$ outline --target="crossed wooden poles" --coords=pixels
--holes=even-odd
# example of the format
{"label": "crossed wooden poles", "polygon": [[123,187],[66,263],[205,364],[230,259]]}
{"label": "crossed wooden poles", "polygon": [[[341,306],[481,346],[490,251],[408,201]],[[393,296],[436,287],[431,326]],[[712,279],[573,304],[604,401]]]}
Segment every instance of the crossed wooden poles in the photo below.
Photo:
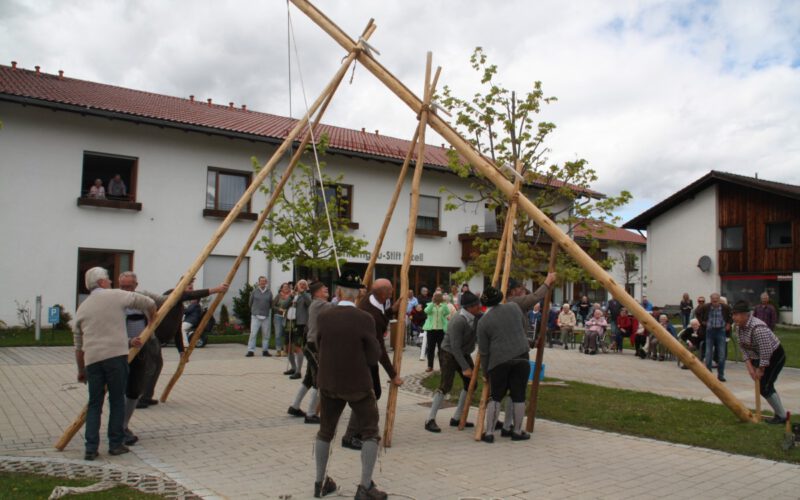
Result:
{"label": "crossed wooden poles", "polygon": [[[742,421],[752,421],[752,413],[688,351],[659,324],[652,316],[533,203],[518,191],[517,181],[513,184],[485,157],[430,108],[430,100],[435,86],[430,77],[430,53],[428,57],[423,100],[420,99],[379,63],[366,48],[364,43],[375,30],[374,22],[370,20],[360,39],[356,42],[307,0],[291,0],[294,5],[304,13],[349,53],[334,76],[303,118],[298,121],[267,163],[261,168],[238,202],[233,207],[158,311],[154,319],[140,335],[143,345],[152,335],[154,330],[177,303],[181,295],[258,188],[262,185],[297,138],[305,131],[304,137],[279,185],[283,186],[310,138],[309,121],[320,110],[319,116],[312,127],[318,125],[322,106],[326,107],[351,63],[356,60],[373,74],[419,116],[419,125],[416,135],[417,159],[412,187],[412,203],[401,280],[401,307],[405,307],[408,287],[408,272],[417,214],[419,181],[424,161],[424,139],[427,126],[431,127],[456,149],[463,159],[489,180],[511,200],[515,211],[521,209],[551,237],[554,243],[569,255],[621,303],[683,363]],[[196,330],[176,372],[160,399],[164,402],[180,376],[196,343],[210,316],[222,300],[218,296]],[[277,199],[280,189],[274,189],[268,206],[261,214],[243,250],[226,278],[226,283],[231,280]],[[384,446],[390,446],[396,403],[397,388],[392,386],[389,392],[384,440]],[[54,447],[62,451],[85,422],[87,407],[67,428]],[[395,349],[394,358],[396,369],[399,373],[402,352],[400,338],[403,333],[403,320],[399,321],[394,340]],[[129,362],[137,355],[140,348],[134,347],[129,352]],[[416,203],[413,194],[414,181],[417,185]],[[373,252],[371,263],[373,267],[377,253]]]}

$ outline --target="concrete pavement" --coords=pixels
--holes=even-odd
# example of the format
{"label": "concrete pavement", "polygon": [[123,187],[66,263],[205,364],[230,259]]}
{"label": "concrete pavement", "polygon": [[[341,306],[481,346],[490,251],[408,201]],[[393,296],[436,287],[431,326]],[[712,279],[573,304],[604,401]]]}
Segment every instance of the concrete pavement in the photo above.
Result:
{"label": "concrete pavement", "polygon": [[[717,498],[797,498],[800,491],[800,466],[597,431],[540,420],[531,441],[513,443],[501,438],[492,445],[473,441],[471,434],[447,427],[438,435],[423,430],[429,397],[404,389],[400,394],[392,449],[382,450],[375,474],[376,483],[397,498],[433,499],[482,498]],[[206,498],[311,498],[313,491],[313,443],[316,427],[285,414],[300,383],[281,375],[286,366],[285,358],[244,358],[245,348],[239,345],[213,345],[197,351],[167,403],[136,412],[131,426],[141,439],[127,455],[109,458],[102,443],[99,464],[108,463],[144,474],[161,475]],[[49,458],[82,465],[82,435],[76,436],[63,453],[51,447],[86,402],[86,389],[75,381],[73,350],[69,347],[0,348],[0,388],[2,399],[0,418],[0,456]],[[590,356],[553,348],[546,353],[547,375],[626,388],[625,381],[649,381],[645,387],[630,387],[682,397],[714,398],[691,374],[672,363],[635,359],[631,354]],[[335,445],[328,473],[339,483],[344,496],[353,496],[360,471],[360,454]],[[788,407],[798,407],[799,370],[786,370],[777,384]],[[750,386],[742,367],[731,366],[726,376],[733,391],[748,393]],[[403,360],[404,374],[423,372],[417,348],[409,348]],[[175,349],[165,349],[165,365],[161,388],[177,366]],[[442,409],[438,423],[446,424],[452,410]],[[383,413],[386,398],[378,403]]]}

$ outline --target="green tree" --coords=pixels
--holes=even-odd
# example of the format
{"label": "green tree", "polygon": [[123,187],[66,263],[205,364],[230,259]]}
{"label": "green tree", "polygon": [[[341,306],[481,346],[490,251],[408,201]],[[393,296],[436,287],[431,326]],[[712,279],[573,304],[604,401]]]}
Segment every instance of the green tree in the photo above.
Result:
{"label": "green tree", "polygon": [[[340,266],[346,263],[346,256],[366,254],[367,241],[355,236],[350,232],[347,199],[342,196],[342,175],[331,177],[325,173],[326,162],[320,161],[321,180],[317,174],[316,165],[310,166],[301,161],[297,165],[290,179],[282,191],[274,209],[265,222],[265,231],[272,231],[272,237],[265,235],[256,243],[256,249],[263,251],[268,259],[280,262],[283,270],[288,271],[293,266],[310,268],[315,278],[322,271],[336,268],[336,255]],[[323,159],[329,139],[323,135],[317,146],[318,157]],[[270,196],[270,190],[262,186],[262,191]],[[253,158],[254,167],[258,170],[258,162]],[[330,228],[325,209],[326,205],[330,220]]]}
{"label": "green tree", "polygon": [[[537,120],[543,106],[555,102],[557,98],[544,96],[541,81],[535,81],[532,88],[522,97],[497,82],[497,65],[489,64],[482,48],[477,46],[470,58],[471,67],[480,75],[480,87],[469,100],[456,97],[448,86],[444,87],[440,99],[442,106],[455,116],[455,127],[481,153],[491,159],[512,183],[515,177],[512,171],[519,161],[523,166],[523,193],[545,213],[569,232],[591,220],[617,222],[612,212],[632,199],[630,193],[624,190],[615,196],[602,196],[590,188],[599,177],[584,158],[558,164],[549,162],[546,140],[556,127],[554,123]],[[454,210],[469,205],[486,208],[496,214],[498,232],[502,232],[508,208],[507,197],[476,169],[465,163],[454,149],[449,150],[449,166],[458,175],[469,180],[472,194],[462,195],[442,186],[441,191],[447,194],[446,210]],[[529,278],[533,269],[545,270],[547,255],[537,244],[542,241],[543,232],[525,212],[518,212],[514,227],[511,276],[520,279]],[[455,281],[464,281],[479,273],[490,277],[494,270],[499,242],[498,238],[482,238],[476,235],[482,231],[474,224],[470,232],[476,236],[473,242],[477,254],[464,270],[454,276]],[[588,275],[568,256],[560,254],[558,266],[560,277],[569,281],[589,281]],[[598,256],[599,241],[586,235],[581,240],[590,253]],[[614,262],[606,259],[599,263],[608,269]]]}
{"label": "green tree", "polygon": [[[250,301],[250,297],[254,288],[255,287],[247,282],[241,290],[240,288],[238,295],[232,298],[232,307],[234,316],[236,316],[243,325],[249,325],[251,316]],[[220,323],[224,326],[228,326],[222,320],[222,316]],[[227,308],[226,310],[226,316],[227,314]]]}

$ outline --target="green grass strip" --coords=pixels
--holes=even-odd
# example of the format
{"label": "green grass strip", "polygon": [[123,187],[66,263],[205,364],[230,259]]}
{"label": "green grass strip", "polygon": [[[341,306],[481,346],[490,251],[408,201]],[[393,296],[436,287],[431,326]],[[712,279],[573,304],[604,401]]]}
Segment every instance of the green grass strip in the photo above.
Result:
{"label": "green grass strip", "polygon": [[[563,385],[544,385],[540,387],[537,417],[564,423],[617,433],[650,438],[663,441],[707,448],[733,453],[782,461],[800,463],[800,448],[795,447],[787,453],[781,449],[785,428],[779,425],[740,423],[724,405],[694,400],[678,399],[651,393],[605,387],[579,382],[563,381]],[[424,387],[433,390],[438,387],[440,375],[436,372],[422,381]],[[451,394],[455,399],[461,388],[461,381],[457,376]],[[473,399],[473,405],[478,405],[482,384],[480,380]]]}

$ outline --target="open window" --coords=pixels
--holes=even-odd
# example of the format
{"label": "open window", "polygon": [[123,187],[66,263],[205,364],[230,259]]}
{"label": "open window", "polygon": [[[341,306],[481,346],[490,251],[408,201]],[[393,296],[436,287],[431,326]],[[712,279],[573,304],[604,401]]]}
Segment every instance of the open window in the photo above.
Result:
{"label": "open window", "polygon": [[78,201],[78,206],[92,206],[122,209],[141,210],[141,203],[136,202],[136,192],[138,159],[134,157],[95,152],[84,151],[81,184]]}
{"label": "open window", "polygon": [[[251,182],[252,173],[221,169],[209,166],[207,176],[206,206],[203,212],[203,216],[218,217],[226,217],[240,199]],[[250,212],[250,205],[249,201],[237,218],[256,221],[257,215]]]}
{"label": "open window", "polygon": [[104,267],[108,272],[114,288],[118,288],[118,278],[120,273],[133,270],[133,251],[125,250],[85,248],[79,248],[78,253],[76,307],[88,296],[89,292],[85,285],[85,275],[86,271],[93,267]]}

